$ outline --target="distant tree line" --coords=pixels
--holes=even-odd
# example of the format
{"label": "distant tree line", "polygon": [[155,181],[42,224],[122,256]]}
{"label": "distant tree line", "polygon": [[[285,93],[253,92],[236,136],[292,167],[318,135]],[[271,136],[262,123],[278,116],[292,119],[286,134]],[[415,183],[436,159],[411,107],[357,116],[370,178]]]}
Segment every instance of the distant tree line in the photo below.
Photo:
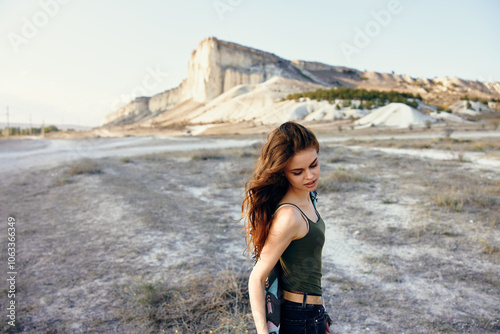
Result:
{"label": "distant tree line", "polygon": [[489,101],[490,102],[500,102],[500,99],[495,99],[493,98],[489,100],[485,99],[480,99],[477,96],[472,99],[469,98],[468,95],[466,95],[459,98],[462,100],[478,102],[482,102],[482,103],[487,105]]}
{"label": "distant tree line", "polygon": [[320,101],[325,100],[333,103],[336,99],[345,100],[357,100],[361,101],[360,107],[367,109],[385,105],[389,103],[396,102],[403,103],[415,108],[419,105],[415,100],[417,99],[422,100],[421,95],[414,95],[410,93],[404,93],[392,91],[380,91],[351,88],[339,87],[341,88],[323,89],[319,89],[315,91],[311,91],[307,92],[290,94],[284,99],[289,100],[298,100],[301,98],[307,98]]}
{"label": "distant tree line", "polygon": [[[9,134],[10,136],[19,135],[30,135],[30,129],[28,128],[21,129],[20,127],[9,127]],[[50,126],[44,127],[44,133],[56,132],[60,131],[57,127],[53,125],[48,125]],[[36,128],[32,127],[31,130],[31,134],[34,135],[40,135],[42,132],[42,128]],[[6,135],[7,133],[7,128],[5,128],[1,130],[2,135]]]}

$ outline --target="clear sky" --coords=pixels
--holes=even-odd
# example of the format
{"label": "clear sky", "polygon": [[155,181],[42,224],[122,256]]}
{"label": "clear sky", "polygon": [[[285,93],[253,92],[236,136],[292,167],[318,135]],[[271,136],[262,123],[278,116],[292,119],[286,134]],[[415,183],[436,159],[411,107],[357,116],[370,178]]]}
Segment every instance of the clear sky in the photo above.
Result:
{"label": "clear sky", "polygon": [[354,0],[350,1],[240,0],[136,0],[0,0],[0,122],[5,123],[7,105],[11,122],[29,123],[30,117],[34,124],[71,124],[97,126],[104,116],[127,102],[136,95],[150,96],[176,86],[187,76],[187,64],[191,53],[202,39],[211,36],[270,52],[287,59],[299,59],[368,70],[431,78],[445,76],[484,81],[500,81],[500,0],[467,1],[463,0]]}

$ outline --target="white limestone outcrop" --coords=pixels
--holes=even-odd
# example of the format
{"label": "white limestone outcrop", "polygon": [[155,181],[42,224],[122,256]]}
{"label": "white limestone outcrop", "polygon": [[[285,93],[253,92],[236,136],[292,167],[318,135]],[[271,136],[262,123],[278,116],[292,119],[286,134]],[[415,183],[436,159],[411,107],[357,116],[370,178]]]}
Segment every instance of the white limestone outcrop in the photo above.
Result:
{"label": "white limestone outcrop", "polygon": [[150,113],[149,104],[150,97],[138,97],[126,105],[107,115],[101,123],[104,125],[111,124],[117,120],[122,120],[123,122],[132,123],[138,121],[146,115]]}
{"label": "white limestone outcrop", "polygon": [[[289,94],[313,89],[338,87],[361,88],[372,90],[392,90],[419,95],[427,99],[453,102],[465,95],[471,97],[476,96],[483,99],[500,98],[500,83],[486,83],[455,78],[429,79],[391,73],[364,72],[344,67],[300,60],[289,61],[270,53],[209,37],[200,42],[196,50],[192,52],[188,66],[188,77],[177,87],[150,97],[140,97],[106,116],[103,125],[123,125],[145,121],[154,117],[176,123],[173,116],[181,118],[176,121],[196,123],[197,122],[210,123],[224,121],[234,122],[248,120],[261,119],[265,122],[290,113],[296,116],[301,114],[301,107],[290,111],[284,111],[288,103],[280,103],[276,100],[286,97],[285,92]],[[329,107],[309,118],[318,118],[334,116],[338,113]],[[273,81],[267,85],[260,85],[274,78],[289,79]],[[277,116],[262,116],[264,111]],[[172,110],[171,116],[166,117],[161,116]],[[218,98],[229,92],[222,99]],[[226,110],[230,115],[225,114]]]}

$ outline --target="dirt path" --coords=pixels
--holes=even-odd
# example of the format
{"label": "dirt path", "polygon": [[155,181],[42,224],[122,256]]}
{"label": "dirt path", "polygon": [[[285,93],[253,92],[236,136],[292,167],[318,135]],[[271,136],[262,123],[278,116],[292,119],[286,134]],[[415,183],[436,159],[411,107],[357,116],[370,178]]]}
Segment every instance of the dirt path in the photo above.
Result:
{"label": "dirt path", "polygon": [[[439,178],[458,177],[470,167],[465,164],[428,161],[409,157],[388,155],[374,151],[363,151],[352,157],[352,150],[345,159],[337,156],[337,166],[355,172],[360,179],[364,176],[365,180],[355,187],[326,195],[321,204],[329,208],[325,211],[331,218],[334,228],[330,228],[327,240],[333,240],[333,247],[326,247],[325,262],[331,264],[333,270],[326,275],[327,287],[332,297],[328,302],[338,313],[339,321],[336,331],[345,333],[356,332],[398,333],[402,332],[421,333],[437,332],[480,333],[495,332],[499,329],[500,281],[497,276],[499,269],[498,248],[493,255],[484,249],[485,238],[497,245],[499,240],[498,196],[494,211],[479,215],[468,212],[452,213],[437,208],[432,198],[444,190],[426,186],[426,182],[436,182]],[[486,170],[476,181],[495,179],[494,186],[498,191],[498,173]]]}

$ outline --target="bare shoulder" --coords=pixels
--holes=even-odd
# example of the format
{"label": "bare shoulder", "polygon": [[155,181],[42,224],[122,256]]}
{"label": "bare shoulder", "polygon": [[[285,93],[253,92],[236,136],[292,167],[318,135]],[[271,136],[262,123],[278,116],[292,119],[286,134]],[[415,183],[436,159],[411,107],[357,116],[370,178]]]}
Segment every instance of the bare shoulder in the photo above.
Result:
{"label": "bare shoulder", "polygon": [[273,233],[282,233],[291,234],[295,237],[302,235],[305,227],[307,230],[307,226],[304,223],[304,219],[300,211],[292,206],[284,206],[277,210],[274,216],[273,221],[270,232]]}

